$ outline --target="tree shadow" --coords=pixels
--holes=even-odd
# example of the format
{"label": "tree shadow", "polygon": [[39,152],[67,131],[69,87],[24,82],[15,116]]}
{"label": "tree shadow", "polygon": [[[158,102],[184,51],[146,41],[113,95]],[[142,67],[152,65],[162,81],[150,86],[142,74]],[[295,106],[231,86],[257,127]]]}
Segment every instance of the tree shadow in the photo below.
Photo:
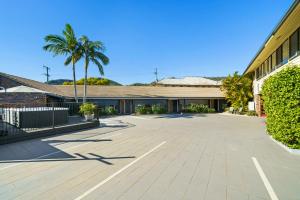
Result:
{"label": "tree shadow", "polygon": [[88,140],[84,139],[70,140],[65,140],[61,139],[63,140],[47,140],[48,143],[65,143],[69,142],[67,143],[80,142],[108,142],[113,140],[110,139],[86,139]]}
{"label": "tree shadow", "polygon": [[[92,139],[95,137],[118,131],[129,128],[135,125],[130,124],[125,127],[116,128],[114,127],[99,133],[100,132],[94,131],[98,129],[89,129],[88,132],[84,131],[65,133],[67,134],[61,134],[49,137],[40,138],[22,141],[8,144],[0,145],[0,171],[2,167],[2,163],[9,163],[9,161],[30,162],[43,162],[43,160],[48,162],[51,158],[54,162],[56,158],[56,161],[61,161],[73,159],[79,159],[68,153],[65,151],[70,148],[71,149],[82,144],[87,143],[95,143],[112,142],[113,140],[109,138],[105,139]],[[69,144],[76,143],[76,145],[67,145]],[[100,159],[99,158],[92,158],[94,159]]]}
{"label": "tree shadow", "polygon": [[134,156],[125,156],[107,157],[102,156],[92,153],[87,153],[93,157],[89,157],[79,153],[75,153],[73,154],[77,156],[72,156],[61,158],[52,158],[38,159],[34,159],[16,160],[4,160],[0,161],[0,165],[2,163],[26,163],[45,162],[53,162],[64,161],[62,162],[71,161],[99,161],[105,164],[109,165],[113,165],[113,163],[106,160],[113,160],[126,159],[130,159],[137,158]]}

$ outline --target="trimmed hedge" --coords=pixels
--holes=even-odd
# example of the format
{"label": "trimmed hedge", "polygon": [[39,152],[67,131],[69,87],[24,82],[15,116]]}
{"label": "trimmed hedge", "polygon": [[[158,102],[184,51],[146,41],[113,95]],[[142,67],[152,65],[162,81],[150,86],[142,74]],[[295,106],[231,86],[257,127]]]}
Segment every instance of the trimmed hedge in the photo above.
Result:
{"label": "trimmed hedge", "polygon": [[113,107],[109,106],[110,107],[106,107],[99,109],[99,114],[100,116],[105,115],[114,115],[118,114],[117,110]]}
{"label": "trimmed hedge", "polygon": [[135,108],[135,112],[138,114],[152,114],[152,111],[151,107],[148,107],[144,105],[137,105]]}
{"label": "trimmed hedge", "polygon": [[167,109],[163,106],[159,104],[154,104],[150,107],[145,105],[137,105],[135,108],[135,112],[138,114],[162,114],[167,113]]}
{"label": "trimmed hedge", "polygon": [[215,109],[213,108],[209,108],[208,105],[198,104],[190,103],[192,104],[187,105],[187,106],[184,110],[184,112],[191,113],[214,113],[215,111]]}
{"label": "trimmed hedge", "polygon": [[159,104],[155,104],[157,105],[152,105],[151,108],[153,114],[163,114],[167,112],[166,108],[163,106]]}
{"label": "trimmed hedge", "polygon": [[292,148],[300,149],[300,66],[289,66],[267,79],[264,83],[262,89],[262,96],[264,108],[267,116],[266,123],[267,121],[267,130],[270,135],[275,139]]}

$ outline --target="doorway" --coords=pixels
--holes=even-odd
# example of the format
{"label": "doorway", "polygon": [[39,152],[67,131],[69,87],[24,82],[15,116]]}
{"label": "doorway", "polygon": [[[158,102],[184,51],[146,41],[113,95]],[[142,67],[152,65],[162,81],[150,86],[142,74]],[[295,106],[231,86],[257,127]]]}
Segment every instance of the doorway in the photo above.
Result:
{"label": "doorway", "polygon": [[124,114],[132,114],[133,110],[132,112],[133,101],[131,100],[125,100],[124,105],[125,109],[124,110]]}
{"label": "doorway", "polygon": [[178,100],[172,100],[172,112],[177,113],[178,111]]}

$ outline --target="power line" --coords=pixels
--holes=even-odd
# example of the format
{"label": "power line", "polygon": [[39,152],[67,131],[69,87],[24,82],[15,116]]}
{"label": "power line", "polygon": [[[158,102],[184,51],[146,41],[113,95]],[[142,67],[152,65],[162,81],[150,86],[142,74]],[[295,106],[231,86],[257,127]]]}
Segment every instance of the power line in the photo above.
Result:
{"label": "power line", "polygon": [[47,83],[46,81],[47,84],[49,81],[50,73],[49,75],[50,67],[48,67],[44,65],[44,66],[42,67],[46,69],[46,73],[42,74],[45,76],[46,76]]}

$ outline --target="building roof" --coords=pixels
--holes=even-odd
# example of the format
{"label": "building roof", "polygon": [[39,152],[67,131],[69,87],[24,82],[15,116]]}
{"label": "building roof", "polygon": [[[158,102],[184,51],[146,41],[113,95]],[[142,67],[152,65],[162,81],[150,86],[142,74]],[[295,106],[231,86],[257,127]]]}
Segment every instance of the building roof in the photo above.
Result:
{"label": "building roof", "polygon": [[[89,84],[87,94],[87,98],[225,98],[219,87],[179,87],[145,86],[90,86]],[[0,76],[4,76],[8,78],[12,79],[24,86],[20,87],[13,88],[10,90],[21,91],[39,91],[44,93],[46,92],[50,95],[54,95],[69,98],[74,98],[74,91],[72,85],[49,85],[36,81],[16,76],[0,73]],[[83,85],[78,85],[77,87],[78,97],[83,97]]]}
{"label": "building roof", "polygon": [[13,93],[50,93],[48,92],[34,88],[22,85],[20,86],[18,86],[6,89],[7,90],[0,90],[0,92]]}
{"label": "building roof", "polygon": [[0,72],[0,76],[2,76],[15,81],[19,83],[21,85],[27,86],[28,87],[35,88],[40,90],[50,92],[48,93],[58,94],[58,90],[57,92],[56,89],[50,85],[36,81],[29,79],[28,79],[21,77],[8,74]]}
{"label": "building roof", "polygon": [[[224,94],[221,91],[219,87],[172,87],[150,86],[88,86],[87,95],[88,98],[186,98],[224,98]],[[73,90],[73,86],[63,85],[55,85],[56,90],[59,91],[61,95],[68,97],[74,97]],[[83,88],[82,84],[77,86],[78,97],[83,97]]]}
{"label": "building roof", "polygon": [[271,53],[277,49],[286,39],[289,36],[299,27],[300,23],[300,0],[295,0],[291,6],[273,30],[269,35],[257,52],[254,57],[250,62],[244,72],[244,74],[248,73],[252,71],[260,65],[267,57],[271,55]]}
{"label": "building roof", "polygon": [[161,85],[165,85],[186,86],[219,86],[221,82],[201,77],[184,77],[182,78],[166,78],[159,81],[158,82],[157,84]]}

